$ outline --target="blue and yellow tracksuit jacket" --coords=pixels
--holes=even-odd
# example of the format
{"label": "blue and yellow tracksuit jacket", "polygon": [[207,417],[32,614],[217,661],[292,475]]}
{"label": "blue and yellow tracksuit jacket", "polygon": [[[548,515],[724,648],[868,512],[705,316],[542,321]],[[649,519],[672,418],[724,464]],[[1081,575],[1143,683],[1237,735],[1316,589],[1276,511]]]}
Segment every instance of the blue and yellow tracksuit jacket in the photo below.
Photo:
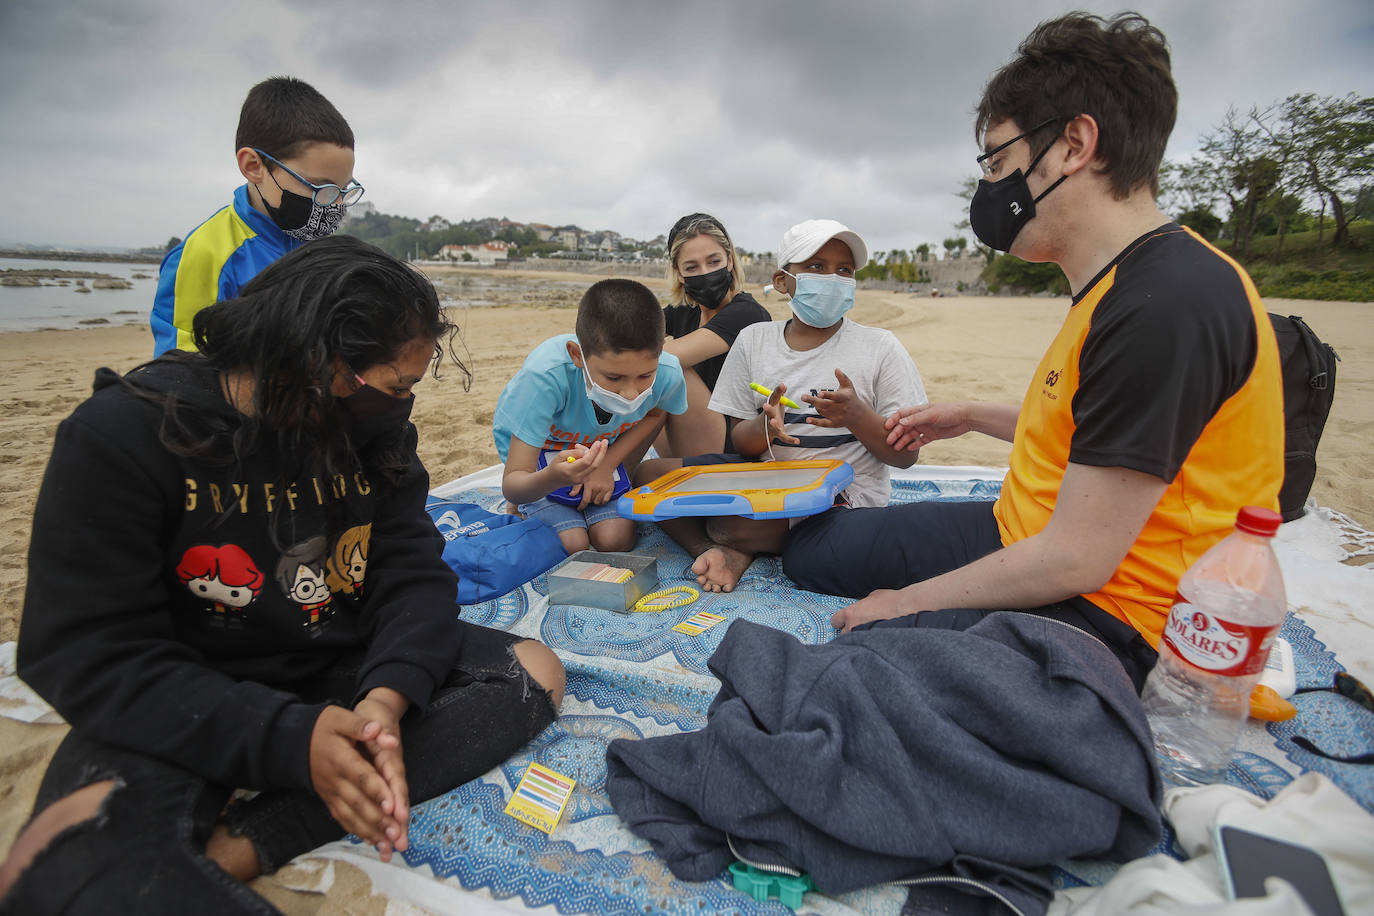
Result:
{"label": "blue and yellow tracksuit jacket", "polygon": [[242,287],[271,262],[302,244],[284,233],[266,216],[250,206],[247,183],[235,190],[232,204],[221,209],[193,230],[182,243],[167,253],[162,262],[150,323],[154,338],[154,357],[171,349],[195,350],[191,335],[192,319],[199,310],[217,301],[237,297]]}

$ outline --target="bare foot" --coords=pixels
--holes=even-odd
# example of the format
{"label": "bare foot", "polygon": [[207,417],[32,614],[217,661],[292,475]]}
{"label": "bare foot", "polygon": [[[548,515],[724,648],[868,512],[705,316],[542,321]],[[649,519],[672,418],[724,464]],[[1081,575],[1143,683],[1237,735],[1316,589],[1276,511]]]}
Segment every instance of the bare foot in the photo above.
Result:
{"label": "bare foot", "polygon": [[692,571],[697,574],[698,583],[707,591],[714,592],[731,592],[752,561],[752,556],[730,547],[717,545],[700,554],[693,564]]}

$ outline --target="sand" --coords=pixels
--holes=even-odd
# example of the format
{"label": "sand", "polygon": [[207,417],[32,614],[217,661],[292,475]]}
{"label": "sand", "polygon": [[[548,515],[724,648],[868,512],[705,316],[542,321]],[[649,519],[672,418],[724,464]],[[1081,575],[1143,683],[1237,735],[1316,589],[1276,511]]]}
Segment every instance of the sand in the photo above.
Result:
{"label": "sand", "polygon": [[[58,423],[89,393],[93,370],[104,365],[125,372],[151,355],[152,338],[145,324],[70,331],[0,333],[0,571],[0,642],[16,639],[24,589],[26,553],[32,509]],[[500,287],[494,297],[507,305],[456,309],[453,316],[463,330],[457,350],[474,377],[465,391],[463,374],[450,365],[418,386],[413,418],[420,431],[420,452],[435,485],[498,462],[491,435],[492,414],[501,389],[534,344],[554,334],[572,332],[577,294],[568,281],[590,282],[606,275],[499,271],[501,277],[521,277],[521,284]],[[853,319],[892,330],[915,357],[931,400],[980,399],[1019,402],[1041,354],[1054,335],[1069,302],[1062,298],[951,297],[935,299],[860,289]],[[1341,356],[1335,402],[1318,454],[1319,469],[1313,493],[1319,503],[1345,513],[1367,529],[1374,528],[1374,484],[1367,470],[1374,440],[1374,303],[1268,300],[1270,311],[1301,315]],[[28,812],[43,767],[66,727],[24,726],[0,718],[0,850],[6,850]],[[922,452],[922,464],[1005,466],[1009,446],[984,437],[970,437],[938,443]],[[432,270],[439,287],[451,289],[486,272],[466,268]],[[295,914],[313,911],[313,903],[278,890],[272,899]],[[787,316],[785,299],[760,299],[775,317]],[[663,299],[667,285],[651,278],[647,282]]]}

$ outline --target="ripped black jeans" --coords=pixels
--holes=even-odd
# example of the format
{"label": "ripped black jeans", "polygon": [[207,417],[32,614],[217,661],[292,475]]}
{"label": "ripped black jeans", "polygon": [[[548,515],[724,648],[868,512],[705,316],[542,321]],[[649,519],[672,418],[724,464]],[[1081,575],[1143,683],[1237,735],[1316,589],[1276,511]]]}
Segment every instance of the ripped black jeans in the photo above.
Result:
{"label": "ripped black jeans", "polygon": [[[95,819],[70,827],[39,853],[0,903],[1,914],[195,913],[200,914],[279,913],[270,903],[214,864],[203,852],[217,822],[253,841],[264,874],[272,872],[296,856],[345,835],[316,794],[299,790],[270,790],[227,805],[234,788],[209,783],[189,771],[147,756],[87,740],[73,730],[56,752],[39,789],[33,815],[84,786],[107,779],[115,783]],[[557,714],[550,697],[516,661],[512,647],[523,638],[462,622],[468,631],[454,671],[424,709],[411,709],[401,721],[401,735],[410,799],[415,803],[440,795],[501,763],[553,721]],[[342,662],[299,692],[308,703],[332,700],[346,706],[356,684],[357,658]]]}

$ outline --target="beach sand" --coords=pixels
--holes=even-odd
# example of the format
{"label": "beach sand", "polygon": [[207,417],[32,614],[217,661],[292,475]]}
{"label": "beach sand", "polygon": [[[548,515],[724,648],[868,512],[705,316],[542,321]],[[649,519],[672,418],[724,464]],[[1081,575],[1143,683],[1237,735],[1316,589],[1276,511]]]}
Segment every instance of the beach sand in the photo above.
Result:
{"label": "beach sand", "polygon": [[[24,591],[26,554],[32,510],[57,425],[89,393],[93,371],[104,365],[123,372],[148,359],[153,344],[147,326],[143,324],[95,329],[0,334],[0,584],[0,642],[16,639]],[[522,277],[520,285],[500,284],[497,307],[458,308],[452,315],[463,330],[457,351],[474,376],[466,391],[463,374],[450,364],[418,386],[413,418],[420,431],[420,453],[436,485],[498,462],[491,435],[492,414],[501,390],[533,345],[553,334],[572,332],[578,294],[569,281],[588,283],[608,275],[502,271],[501,277]],[[1068,299],[979,297],[917,298],[908,294],[860,289],[853,319],[892,330],[915,358],[931,400],[982,399],[1019,403],[1043,350],[1052,339],[1068,305]],[[1374,528],[1374,480],[1367,470],[1374,438],[1374,303],[1268,300],[1270,311],[1300,315],[1341,354],[1335,401],[1318,454],[1319,469],[1313,493],[1318,502],[1348,515],[1367,529]],[[6,850],[27,814],[45,764],[66,726],[25,726],[0,718],[0,850]],[[928,464],[1005,466],[1008,445],[971,435],[926,448],[919,459]],[[262,880],[262,890],[293,914],[313,912],[323,898],[284,891],[279,880]],[[442,292],[483,271],[438,268],[431,271]],[[385,902],[376,897],[349,907],[348,912],[381,912]],[[786,300],[759,298],[776,318],[787,316]],[[665,299],[666,283],[650,278],[644,281]]]}

